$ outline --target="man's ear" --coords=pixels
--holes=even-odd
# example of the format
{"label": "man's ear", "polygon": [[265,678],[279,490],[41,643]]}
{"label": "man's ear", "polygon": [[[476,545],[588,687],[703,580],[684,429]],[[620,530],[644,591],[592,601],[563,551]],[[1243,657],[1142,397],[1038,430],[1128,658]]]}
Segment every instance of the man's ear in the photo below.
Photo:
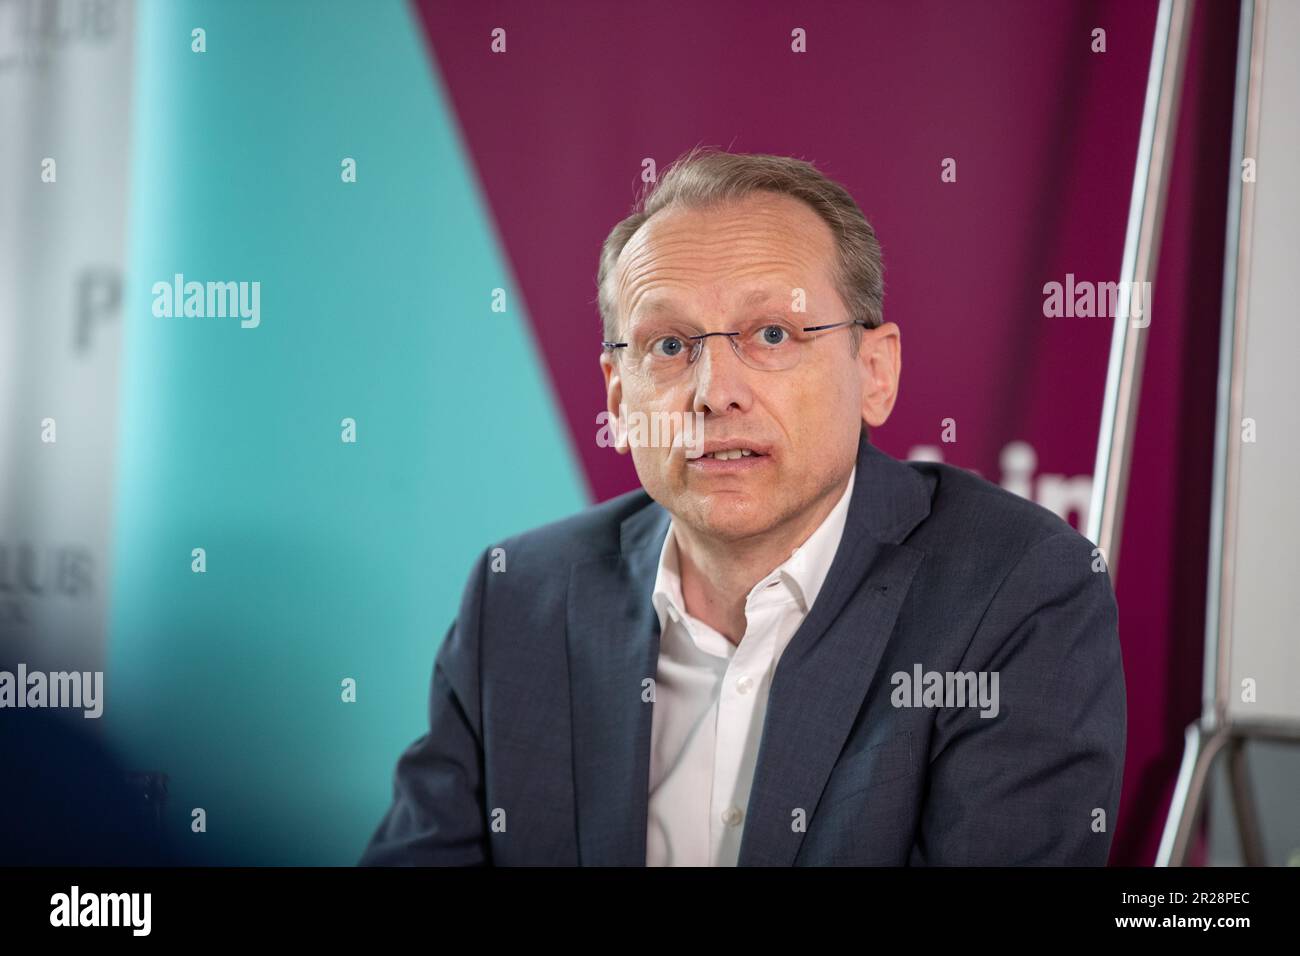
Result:
{"label": "man's ear", "polygon": [[863,330],[857,355],[862,375],[862,418],[867,427],[879,427],[886,422],[892,411],[896,400],[901,370],[901,340],[899,327],[890,321],[874,329]]}
{"label": "man's ear", "polygon": [[630,450],[626,437],[625,423],[621,420],[621,407],[623,399],[621,373],[611,352],[605,351],[600,355],[600,362],[605,381],[607,396],[608,427],[614,439],[614,448],[620,454],[627,454]]}

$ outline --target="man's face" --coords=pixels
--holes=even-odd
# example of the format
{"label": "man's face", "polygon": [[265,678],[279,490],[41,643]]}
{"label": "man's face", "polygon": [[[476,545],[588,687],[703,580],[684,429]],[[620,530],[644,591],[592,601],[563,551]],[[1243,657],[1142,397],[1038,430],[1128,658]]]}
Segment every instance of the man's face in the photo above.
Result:
{"label": "man's face", "polygon": [[[698,534],[734,542],[800,522],[847,478],[855,460],[862,424],[881,425],[894,404],[899,358],[897,327],[887,324],[863,334],[862,348],[853,353],[849,326],[820,333],[802,349],[798,366],[776,371],[744,365],[724,335],[705,338],[700,356],[676,381],[655,383],[629,358],[630,348],[602,356],[610,416],[620,413],[703,413],[705,449],[719,444],[763,453],[731,461],[696,456],[682,447],[630,447],[639,479],[650,496]],[[847,321],[850,317],[832,282],[835,240],[827,225],[804,203],[783,195],[759,193],[714,209],[663,209],[643,225],[622,250],[614,276],[621,325],[619,341],[635,341],[643,330],[671,324],[698,333],[739,330],[769,316],[803,328]],[[794,311],[797,290],[802,290],[805,311]]]}

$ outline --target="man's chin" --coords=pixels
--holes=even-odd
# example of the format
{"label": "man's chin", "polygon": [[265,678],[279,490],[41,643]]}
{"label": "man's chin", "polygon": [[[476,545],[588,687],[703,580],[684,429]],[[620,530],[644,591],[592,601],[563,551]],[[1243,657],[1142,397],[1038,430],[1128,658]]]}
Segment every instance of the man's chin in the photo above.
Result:
{"label": "man's chin", "polygon": [[751,500],[740,500],[740,495],[717,495],[695,503],[681,513],[682,519],[688,522],[697,533],[725,541],[739,541],[767,531],[772,525],[773,509],[760,506],[758,502]]}

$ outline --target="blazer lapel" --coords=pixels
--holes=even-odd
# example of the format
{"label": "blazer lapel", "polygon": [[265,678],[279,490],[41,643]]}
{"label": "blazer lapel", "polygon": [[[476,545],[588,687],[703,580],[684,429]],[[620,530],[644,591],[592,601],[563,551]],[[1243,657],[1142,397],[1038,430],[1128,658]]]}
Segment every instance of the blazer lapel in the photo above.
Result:
{"label": "blazer lapel", "polygon": [[740,865],[791,866],[804,836],[792,827],[796,808],[810,817],[865,698],[916,570],[924,560],[924,552],[898,543],[929,513],[930,493],[926,481],[916,471],[872,447],[864,434],[859,451],[857,476],[845,530],[822,591],[780,658],[770,692],[738,861]]}
{"label": "blazer lapel", "polygon": [[621,531],[621,553],[574,565],[569,586],[567,645],[569,658],[575,793],[580,865],[644,866],[646,857],[648,794],[653,703],[643,700],[646,679],[656,678],[660,632],[652,597],[659,556],[669,524],[670,515],[653,501],[624,521]]}

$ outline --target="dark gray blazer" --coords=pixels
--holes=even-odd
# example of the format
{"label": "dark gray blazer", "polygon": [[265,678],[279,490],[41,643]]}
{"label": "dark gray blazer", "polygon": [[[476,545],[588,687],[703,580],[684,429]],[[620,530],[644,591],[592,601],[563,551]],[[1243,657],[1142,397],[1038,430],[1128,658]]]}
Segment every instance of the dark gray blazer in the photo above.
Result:
{"label": "dark gray blazer", "polygon": [[[864,432],[845,532],[821,592],[779,660],[772,682],[739,856],[740,865],[1103,865],[1107,860],[1119,802],[1125,743],[1126,701],[1113,588],[1089,541],[1046,510],[952,465],[898,461],[872,446]],[[395,766],[394,799],[360,861],[364,865],[645,865],[652,708],[643,681],[655,677],[660,630],[650,597],[670,515],[640,489],[564,520],[503,541],[505,571],[492,570],[492,548],[474,565],[456,618],[435,657],[426,733],[407,748]],[[913,674],[997,672],[997,717],[983,717],[979,706],[919,706],[894,674]]]}

